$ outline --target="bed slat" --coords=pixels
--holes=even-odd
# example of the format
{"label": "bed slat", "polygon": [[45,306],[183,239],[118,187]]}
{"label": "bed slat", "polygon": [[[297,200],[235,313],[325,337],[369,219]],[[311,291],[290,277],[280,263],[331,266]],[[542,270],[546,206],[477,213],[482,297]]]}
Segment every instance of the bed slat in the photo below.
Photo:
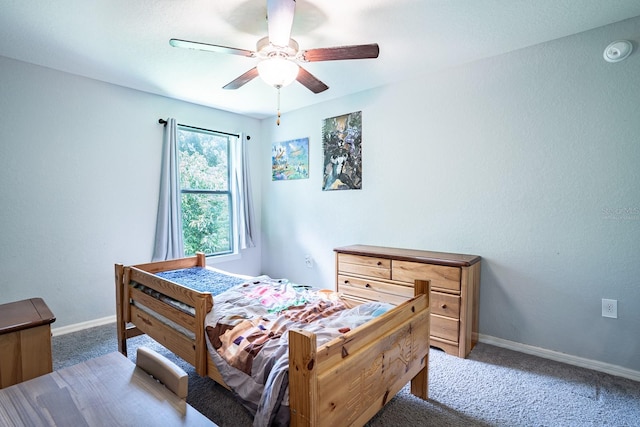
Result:
{"label": "bed slat", "polygon": [[194,267],[206,267],[206,258],[203,253],[199,253],[195,256],[164,261],[152,262],[150,263],[133,265],[133,267],[152,273],[171,270],[175,270]]}
{"label": "bed slat", "polygon": [[153,311],[169,319],[183,327],[193,332],[195,328],[195,320],[194,316],[183,312],[182,311],[139,290],[134,288],[130,289],[130,297],[132,301],[136,301],[147,307]]}
{"label": "bed slat", "polygon": [[196,366],[195,346],[194,341],[175,330],[165,325],[164,323],[134,306],[131,306],[132,320],[138,327],[142,331],[183,359],[194,366]]}
{"label": "bed slat", "polygon": [[198,299],[208,296],[209,311],[212,306],[212,298],[210,293],[206,292],[199,292],[176,283],[132,267],[130,270],[130,280],[144,285],[169,297],[193,307],[199,304]]}

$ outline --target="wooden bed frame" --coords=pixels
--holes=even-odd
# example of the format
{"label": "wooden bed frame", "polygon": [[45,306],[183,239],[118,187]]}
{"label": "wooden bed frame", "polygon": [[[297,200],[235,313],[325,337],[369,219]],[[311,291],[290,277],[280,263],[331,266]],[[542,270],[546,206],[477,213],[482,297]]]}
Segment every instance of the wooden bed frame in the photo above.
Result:
{"label": "wooden bed frame", "polygon": [[[291,426],[310,426],[363,425],[410,381],[412,394],[426,400],[428,396],[429,306],[429,281],[415,280],[415,297],[371,321],[319,347],[314,334],[301,330],[289,331],[289,402]],[[207,376],[228,388],[209,355],[205,339],[205,316],[213,308],[213,299],[210,293],[196,291],[155,275],[156,272],[207,265],[204,254],[192,257],[130,266],[115,265],[118,349],[122,354],[127,355],[127,339],[142,334],[146,334],[192,365],[200,376]],[[131,281],[141,284],[195,308],[195,315],[189,315],[130,286]],[[150,314],[149,310],[181,327],[172,327]],[[135,303],[143,305],[149,309],[143,312]]]}

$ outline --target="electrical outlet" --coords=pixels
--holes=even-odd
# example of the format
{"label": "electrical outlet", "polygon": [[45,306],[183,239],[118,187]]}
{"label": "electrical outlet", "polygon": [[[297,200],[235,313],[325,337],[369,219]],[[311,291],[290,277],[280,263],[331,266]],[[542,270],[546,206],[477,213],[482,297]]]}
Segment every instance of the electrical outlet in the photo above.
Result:
{"label": "electrical outlet", "polygon": [[313,261],[311,255],[305,255],[305,263],[308,269],[309,268],[313,268]]}
{"label": "electrical outlet", "polygon": [[617,300],[607,299],[602,299],[602,316],[605,317],[613,318],[617,318]]}

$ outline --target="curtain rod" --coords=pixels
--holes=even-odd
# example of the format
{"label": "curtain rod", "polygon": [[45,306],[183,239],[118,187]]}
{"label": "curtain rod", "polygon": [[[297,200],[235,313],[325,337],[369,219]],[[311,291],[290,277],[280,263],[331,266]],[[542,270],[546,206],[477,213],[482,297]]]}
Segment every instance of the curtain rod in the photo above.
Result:
{"label": "curtain rod", "polygon": [[[220,134],[231,136],[235,136],[237,138],[241,137],[239,136],[241,135],[230,133],[229,133],[218,131],[202,128],[186,125],[182,124],[178,124],[179,126],[196,130],[198,130],[217,133]],[[165,125],[167,124],[167,120],[160,118],[157,123]],[[247,135],[247,140],[250,140],[250,136]]]}

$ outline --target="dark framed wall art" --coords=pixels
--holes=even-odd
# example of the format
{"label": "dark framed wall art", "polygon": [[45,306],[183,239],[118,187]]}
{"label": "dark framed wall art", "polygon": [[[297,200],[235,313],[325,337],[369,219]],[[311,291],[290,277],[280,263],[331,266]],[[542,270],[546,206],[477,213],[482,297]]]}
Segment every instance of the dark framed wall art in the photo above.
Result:
{"label": "dark framed wall art", "polygon": [[322,141],[324,161],[323,166],[323,182],[322,187],[324,191],[358,189],[362,189],[362,112],[358,111],[344,115],[328,118],[323,121],[322,132]]}

